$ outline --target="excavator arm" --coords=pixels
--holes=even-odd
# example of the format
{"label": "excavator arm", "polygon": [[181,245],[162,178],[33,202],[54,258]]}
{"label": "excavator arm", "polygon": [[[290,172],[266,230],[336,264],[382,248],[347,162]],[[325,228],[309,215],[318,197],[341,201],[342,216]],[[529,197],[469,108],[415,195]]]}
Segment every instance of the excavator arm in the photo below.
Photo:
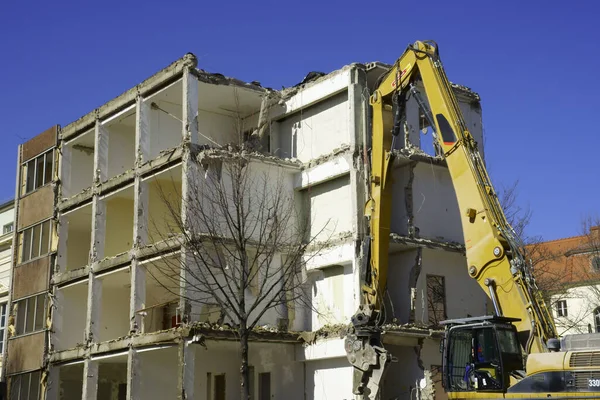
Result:
{"label": "excavator arm", "polygon": [[[442,66],[436,44],[429,40],[411,44],[383,78],[371,96],[372,116],[372,134],[370,170],[370,190],[365,212],[369,220],[370,233],[365,242],[366,258],[364,283],[362,287],[362,304],[352,319],[352,330],[346,338],[346,349],[349,361],[355,368],[355,394],[360,394],[369,399],[375,399],[386,366],[392,358],[381,344],[382,304],[387,282],[389,241],[392,206],[392,190],[391,167],[394,158],[393,143],[402,130],[407,96],[414,96],[433,131],[447,164],[459,205],[467,258],[467,269],[469,276],[476,280],[492,301],[496,314],[521,319],[516,324],[522,346],[527,354],[546,351],[546,340],[556,337],[554,323],[537,289],[529,263],[524,254],[522,244],[505,217],[474,139],[468,129],[449,81]],[[423,86],[427,101],[420,95]]]}

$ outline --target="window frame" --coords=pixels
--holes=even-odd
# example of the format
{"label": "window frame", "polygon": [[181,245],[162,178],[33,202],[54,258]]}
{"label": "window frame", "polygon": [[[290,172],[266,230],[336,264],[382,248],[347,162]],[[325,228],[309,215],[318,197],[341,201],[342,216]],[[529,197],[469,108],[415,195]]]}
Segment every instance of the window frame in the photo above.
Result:
{"label": "window frame", "polygon": [[556,311],[557,317],[568,317],[568,307],[567,300],[558,300],[556,303]]}
{"label": "window frame", "polygon": [[[22,179],[21,192],[21,196],[27,195],[48,184],[53,182],[54,176],[55,153],[55,149],[52,148],[21,163]],[[37,184],[39,174],[38,167],[38,161],[40,158],[42,163],[41,180],[41,184]],[[51,172],[49,178],[47,175],[46,168],[48,164],[47,160],[49,153],[51,158],[50,163]],[[33,175],[29,177],[29,168],[33,165]],[[27,188],[31,178],[32,182],[31,188]]]}
{"label": "window frame", "polygon": [[593,312],[595,333],[599,333],[600,331],[600,307],[596,307]]}
{"label": "window frame", "polygon": [[[447,318],[447,290],[446,283],[444,275],[432,274],[426,274],[426,301],[428,313],[428,322],[437,324],[443,320]],[[440,284],[439,286],[442,292],[441,295],[441,301],[433,301],[437,299],[430,298],[430,288],[433,292],[433,284],[434,279],[436,284]],[[442,315],[439,321],[438,319],[438,314],[440,310],[436,309],[435,305],[441,305],[442,309]],[[434,295],[440,295],[440,293],[431,293]],[[432,311],[434,315],[431,315]]]}
{"label": "window frame", "polygon": [[0,356],[1,358],[4,350],[6,326],[7,318],[7,312],[8,304],[9,303],[5,302],[0,304]]}
{"label": "window frame", "polygon": [[[47,296],[45,292],[17,300],[13,303],[17,306],[15,314],[15,333],[14,337],[18,337],[41,332],[45,331],[46,327],[44,323],[47,304]],[[37,316],[38,310],[38,303],[40,298],[42,298],[43,304],[41,322],[41,328],[36,329]],[[33,310],[33,314],[31,322],[32,327],[28,327],[28,320],[30,303],[32,303]],[[26,305],[22,313],[18,311],[22,304]],[[22,317],[24,319],[23,326],[21,326]]]}
{"label": "window frame", "polygon": [[[12,221],[8,223],[3,225],[2,235],[6,235],[12,233],[14,230],[14,221]],[[5,229],[8,227],[10,227],[10,230]]]}
{"label": "window frame", "polygon": [[[39,400],[41,395],[41,370],[37,370],[35,371],[27,372],[9,376],[10,383],[9,387],[10,391],[8,398],[12,400]],[[37,376],[37,397],[31,397],[32,380],[34,383]],[[24,378],[28,379],[27,386],[27,393],[21,393],[22,385],[22,379]],[[15,390],[15,382],[17,385],[18,393],[14,394],[13,390]]]}
{"label": "window frame", "polygon": [[[26,263],[45,256],[51,252],[52,234],[51,234],[53,227],[53,220],[50,218],[30,226],[18,232],[18,264]],[[37,253],[34,257],[33,245],[36,241],[34,236],[35,230],[39,226],[39,238],[37,239],[38,245]],[[44,224],[48,223],[47,233],[48,237],[45,247],[45,252],[42,252],[44,245],[42,239],[44,231]],[[27,243],[29,247],[28,256],[25,260],[25,237],[29,234],[29,240]]]}

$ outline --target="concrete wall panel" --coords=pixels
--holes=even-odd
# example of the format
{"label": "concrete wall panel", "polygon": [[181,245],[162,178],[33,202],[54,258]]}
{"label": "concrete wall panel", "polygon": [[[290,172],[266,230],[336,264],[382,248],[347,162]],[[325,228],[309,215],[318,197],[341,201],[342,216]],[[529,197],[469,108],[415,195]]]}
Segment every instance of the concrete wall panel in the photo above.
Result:
{"label": "concrete wall panel", "polygon": [[50,257],[43,257],[22,265],[18,266],[14,268],[13,293],[13,301],[24,297],[44,291],[48,289],[49,275]]}
{"label": "concrete wall panel", "polygon": [[26,142],[22,146],[22,157],[21,161],[25,161],[36,156],[45,151],[56,145],[57,136],[58,130],[58,126],[54,126],[38,135]]}
{"label": "concrete wall panel", "polygon": [[133,215],[134,211],[133,199],[117,197],[111,198],[107,201],[107,210],[106,229],[105,248],[104,253],[105,257],[111,257],[131,249],[133,238]]}
{"label": "concrete wall panel", "polygon": [[45,334],[42,332],[9,340],[8,345],[7,373],[12,374],[24,371],[38,369],[42,367],[43,363],[43,356],[45,341]]}
{"label": "concrete wall panel", "polygon": [[337,358],[313,361],[306,362],[305,368],[307,373],[305,373],[306,379],[305,386],[306,400],[326,400],[331,399],[350,400],[355,398],[352,393],[353,368],[349,365],[347,358],[342,358]]}
{"label": "concrete wall panel", "polygon": [[18,228],[19,230],[25,227],[32,225],[53,215],[54,207],[54,190],[53,185],[47,185],[18,200],[19,202],[19,207]]}
{"label": "concrete wall panel", "polygon": [[[294,361],[294,345],[279,343],[260,343],[252,342],[249,347],[249,365],[254,367],[256,390],[258,383],[258,373],[271,372],[271,398],[275,399],[304,400],[303,381],[303,364]],[[213,400],[207,398],[207,373],[211,373],[212,378],[217,374],[225,374],[226,384],[226,398],[230,400],[236,400],[240,398],[239,373],[240,364],[238,343],[207,341],[207,350],[196,345],[194,398],[201,400]],[[258,398],[257,390],[254,398]],[[334,396],[329,398],[339,398]]]}
{"label": "concrete wall panel", "polygon": [[[138,386],[140,390],[138,399],[173,399],[177,398],[177,387],[179,366],[178,359],[178,350],[176,346],[172,348],[148,351],[139,354],[139,376],[140,382]],[[198,394],[195,394],[194,398],[198,398]]]}
{"label": "concrete wall panel", "polygon": [[460,213],[453,185],[448,170],[443,167],[438,167],[423,163],[418,163],[415,168],[412,194],[413,202],[414,223],[419,229],[421,237],[464,243]]}
{"label": "concrete wall panel", "polygon": [[152,108],[150,110],[150,151],[149,158],[152,159],[158,156],[161,151],[178,146],[182,141],[182,126],[181,122],[182,114],[182,106],[179,104],[174,104],[168,101],[152,100],[156,102],[162,110],[166,111],[174,116],[169,115],[162,111]]}
{"label": "concrete wall panel", "polygon": [[337,234],[353,231],[352,221],[353,207],[349,177],[345,176],[317,185],[309,187],[304,192],[308,202],[306,212],[311,214],[311,237],[315,237],[319,240],[328,240]]}
{"label": "concrete wall panel", "polygon": [[[66,165],[62,168],[70,168],[70,175],[69,190],[66,194],[63,186],[63,197],[68,197],[76,194],[87,188],[92,186],[94,175],[93,153],[81,151],[83,150],[71,149],[71,165]],[[75,169],[71,167],[75,165]]]}
{"label": "concrete wall panel", "polygon": [[121,124],[110,125],[110,123],[107,128],[109,132],[108,145],[108,169],[107,178],[109,179],[133,168],[135,156],[135,128],[132,126]]}
{"label": "concrete wall panel", "polygon": [[426,274],[441,275],[445,276],[446,304],[446,311],[448,319],[465,317],[469,315],[473,316],[486,315],[488,299],[486,293],[474,279],[468,277],[466,259],[461,254],[434,250],[423,250],[423,267],[417,285],[417,297],[415,317],[417,320],[428,321],[426,294],[427,293]]}
{"label": "concrete wall panel", "polygon": [[273,153],[283,158],[296,157],[304,162],[311,160],[330,153],[345,144],[350,145],[348,102],[348,95],[345,91],[294,114],[278,122],[278,143],[279,149]]}

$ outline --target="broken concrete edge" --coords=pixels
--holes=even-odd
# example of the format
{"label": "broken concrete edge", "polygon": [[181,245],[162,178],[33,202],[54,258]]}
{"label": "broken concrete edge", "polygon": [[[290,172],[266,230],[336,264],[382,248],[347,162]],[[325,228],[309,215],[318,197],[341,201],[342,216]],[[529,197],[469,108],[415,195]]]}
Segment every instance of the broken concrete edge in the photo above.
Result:
{"label": "broken concrete edge", "polygon": [[[132,333],[126,336],[100,343],[80,344],[74,348],[49,352],[48,357],[49,362],[56,365],[78,359],[108,354],[131,348],[148,348],[168,344],[174,345],[183,341],[190,341],[197,344],[205,345],[207,340],[226,341],[238,341],[239,339],[236,328],[227,324],[220,325],[203,322],[197,322],[188,325],[186,324],[172,329],[148,333]],[[300,344],[306,347],[320,340],[345,338],[351,328],[348,324],[335,324],[324,326],[315,331],[281,331],[274,327],[268,326],[258,326],[253,328],[249,337],[250,342],[262,342]],[[382,332],[410,337],[431,338],[442,338],[443,330],[412,324],[388,324],[382,326]]]}
{"label": "broken concrete edge", "polygon": [[197,58],[193,53],[188,53],[137,85],[76,120],[70,123],[61,129],[59,136],[61,140],[66,140],[70,139],[83,130],[91,127],[97,118],[103,119],[118,112],[134,103],[137,96],[146,94],[170,83],[180,78],[185,68],[195,69],[197,65]]}
{"label": "broken concrete edge", "polygon": [[282,158],[268,154],[256,151],[247,150],[241,147],[229,145],[218,148],[194,145],[191,145],[192,149],[191,153],[195,161],[201,164],[206,161],[218,160],[221,161],[237,161],[241,160],[252,161],[269,164],[273,164],[278,166],[290,168],[299,171],[303,163],[294,158]]}
{"label": "broken concrete edge", "polygon": [[447,167],[447,162],[443,157],[439,156],[433,156],[426,153],[418,148],[415,147],[411,148],[406,148],[398,150],[393,150],[392,153],[395,157],[394,166],[403,166],[409,163],[414,161],[427,163],[433,165],[444,167]]}
{"label": "broken concrete edge", "polygon": [[406,235],[394,233],[390,233],[390,240],[394,243],[403,244],[414,247],[427,248],[439,250],[443,250],[455,252],[463,254],[465,253],[465,246],[460,243],[452,241],[445,241],[437,239],[433,239],[417,237],[411,237]]}
{"label": "broken concrete edge", "polygon": [[335,76],[356,68],[365,69],[365,65],[358,63],[352,63],[342,66],[341,68],[337,69],[304,83],[300,83],[290,87],[284,88],[278,91],[279,94],[284,101],[288,100],[298,93],[320,83],[328,80]]}
{"label": "broken concrete edge", "polygon": [[105,119],[119,112],[135,103],[137,96],[141,96],[146,97],[159,90],[182,78],[184,72],[186,68],[201,82],[216,85],[228,85],[259,92],[265,92],[269,90],[254,82],[245,82],[236,78],[228,77],[219,73],[213,73],[197,68],[198,62],[197,57],[192,53],[188,53],[182,57],[140,83],[124,92],[116,97],[62,128],[59,137],[63,140],[68,140],[73,138],[84,131],[90,129],[94,124],[96,119]]}
{"label": "broken concrete edge", "polygon": [[307,162],[302,164],[302,170],[309,169],[318,166],[334,159],[338,157],[350,154],[351,150],[350,144],[343,144],[339,147],[334,149],[330,152],[326,154],[322,155]]}

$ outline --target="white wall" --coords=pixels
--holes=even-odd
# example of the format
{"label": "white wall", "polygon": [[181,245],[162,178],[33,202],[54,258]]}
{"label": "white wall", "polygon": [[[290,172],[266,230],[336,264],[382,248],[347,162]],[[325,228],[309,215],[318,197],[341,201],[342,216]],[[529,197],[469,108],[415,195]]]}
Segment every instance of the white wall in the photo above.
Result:
{"label": "white wall", "polygon": [[[105,128],[109,131],[108,144],[108,171],[107,175],[108,179],[118,175],[132,168],[133,168],[135,157],[135,124],[131,125],[118,124],[110,124]],[[128,120],[130,119],[135,117],[129,117]]]}
{"label": "white wall", "polygon": [[275,140],[278,150],[272,153],[283,158],[295,157],[304,162],[332,152],[335,149],[350,143],[348,99],[347,90],[328,99],[306,108],[277,122],[276,132],[278,132]]}
{"label": "white wall", "polygon": [[56,298],[58,318],[55,315],[54,322],[58,319],[63,322],[59,326],[55,326],[54,333],[52,336],[56,347],[55,350],[59,351],[75,347],[79,343],[84,343],[84,331],[86,324],[87,301],[88,287],[87,283],[79,283],[56,291]]}
{"label": "white wall", "polygon": [[198,118],[199,144],[214,146],[216,142],[222,145],[229,143],[240,143],[240,136],[243,131],[250,128],[250,126],[245,126],[241,121],[239,127],[236,126],[236,120],[229,116],[203,110],[199,110]]}
{"label": "white wall", "polygon": [[13,222],[14,224],[14,209],[12,207],[0,213],[0,292],[8,289],[10,285],[10,274],[12,250],[12,242],[14,231],[16,227],[13,224],[13,231],[4,235],[2,234],[4,225]]}
{"label": "white wall", "polygon": [[337,234],[351,232],[353,229],[353,220],[354,210],[349,176],[346,175],[308,188],[303,191],[306,210],[307,213],[310,212],[311,224],[310,236],[318,241],[327,241]]}
{"label": "white wall", "polygon": [[131,249],[133,240],[133,232],[134,206],[133,199],[118,197],[111,197],[106,200],[106,231],[104,256],[109,257],[114,256],[120,253],[125,252]]}
{"label": "white wall", "polygon": [[[574,287],[567,290],[566,293],[553,296],[547,306],[551,308],[551,312],[555,319],[556,328],[560,336],[571,334],[588,333],[588,325],[590,325],[592,332],[596,332],[596,326],[593,313],[596,308],[600,306],[600,285],[592,286],[588,286]],[[559,317],[557,313],[556,302],[563,299],[567,304],[567,317]]]}
{"label": "white wall", "polygon": [[414,170],[413,193],[413,203],[414,223],[419,229],[421,237],[464,243],[460,214],[453,185],[447,168],[434,166],[423,163],[418,163]]}
{"label": "white wall", "polygon": [[[415,316],[415,321],[428,324],[429,318],[427,310],[427,293],[426,274],[445,276],[446,304],[446,310],[448,318],[456,318],[465,317],[469,314],[475,316],[486,314],[487,295],[479,286],[476,281],[468,276],[465,257],[460,254],[446,251],[427,249],[422,249],[422,255],[421,268],[416,287]],[[417,250],[391,254],[389,263],[390,267],[388,278],[388,290],[393,303],[394,313],[400,324],[409,322],[410,310],[410,279],[411,269],[415,266]]]}
{"label": "white wall", "polygon": [[337,358],[309,361],[305,362],[305,372],[306,380],[305,384],[306,400],[328,400],[332,399],[341,400],[349,400],[354,399],[352,392],[353,369],[346,358]]}
{"label": "white wall", "polygon": [[312,300],[313,308],[311,326],[307,328],[310,330],[316,330],[326,325],[341,324],[349,323],[351,317],[356,310],[354,308],[354,277],[352,264],[327,266],[317,273],[313,273],[317,276],[311,288]]}
{"label": "white wall", "polygon": [[[129,287],[130,277],[129,273],[120,272],[109,275],[112,284],[107,287],[102,286],[100,318],[98,330],[100,342],[115,339],[127,335],[130,329],[129,320],[130,322],[129,313],[130,291]],[[118,286],[114,283],[115,279],[119,279]]]}
{"label": "white wall", "polygon": [[69,168],[69,181],[67,185],[68,191],[63,193],[63,197],[68,197],[76,194],[87,188],[92,186],[94,175],[94,153],[87,153],[81,150],[71,149],[71,154],[70,165],[64,165],[63,168]]}
{"label": "white wall", "polygon": [[[178,362],[178,350],[176,346],[171,348],[151,350],[138,353],[139,361],[139,366],[140,382],[138,386],[140,388],[139,399],[173,399],[177,398],[178,373],[179,369]],[[195,395],[194,398],[199,398]]]}
{"label": "white wall", "polygon": [[[303,385],[303,364],[294,361],[294,344],[289,344],[251,342],[249,346],[249,365],[254,367],[255,375],[255,387],[258,391],[258,373],[271,372],[271,394],[273,399],[283,398],[293,400],[304,400]],[[207,373],[211,372],[213,379],[215,374],[226,373],[226,399],[231,400],[236,400],[240,398],[239,373],[240,364],[239,353],[239,342],[221,342],[207,341],[207,351],[200,346],[196,346],[194,399],[203,400],[210,400],[206,398],[207,386]]]}
{"label": "white wall", "polygon": [[[153,159],[157,157],[160,152],[164,150],[176,147],[182,142],[182,124],[180,121],[182,117],[182,106],[179,104],[174,104],[168,101],[161,101],[161,95],[156,98],[152,98],[145,103],[148,105],[150,116],[150,125],[149,129],[150,135],[150,146],[149,159]],[[173,115],[173,117],[160,110],[153,109],[149,106],[153,101],[157,103],[159,107]]]}

